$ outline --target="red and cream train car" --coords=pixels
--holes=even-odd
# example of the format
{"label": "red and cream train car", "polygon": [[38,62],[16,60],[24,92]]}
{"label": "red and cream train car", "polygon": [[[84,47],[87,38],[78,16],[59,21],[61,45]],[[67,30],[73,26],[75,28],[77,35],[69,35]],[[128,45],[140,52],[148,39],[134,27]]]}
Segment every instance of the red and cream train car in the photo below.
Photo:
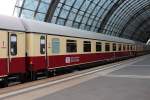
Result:
{"label": "red and cream train car", "polygon": [[28,66],[31,66],[29,70],[29,72],[33,71],[32,75],[35,79],[37,71],[38,72],[55,70],[59,68],[71,67],[77,65],[104,61],[108,61],[118,59],[134,56],[136,49],[135,42],[130,40],[114,37],[104,35],[90,32],[71,28],[42,22],[27,20],[23,20],[23,22],[26,26],[28,28],[26,32],[27,32],[27,43],[27,50]]}
{"label": "red and cream train car", "polygon": [[0,32],[0,78],[1,82],[5,85],[7,84],[7,78],[11,76],[17,75],[23,81],[26,75],[30,75],[31,79],[35,80],[38,72],[43,72],[50,73],[50,72],[60,68],[72,67],[72,66],[92,63],[106,61],[110,61],[118,59],[126,58],[135,56],[135,55],[139,47],[142,52],[144,50],[140,48],[144,45],[141,42],[138,48],[136,45],[140,43],[131,40],[110,36],[105,35],[87,31],[80,30],[53,24],[36,21],[16,18],[3,16],[0,16],[0,22],[1,20],[0,27],[1,31]]}

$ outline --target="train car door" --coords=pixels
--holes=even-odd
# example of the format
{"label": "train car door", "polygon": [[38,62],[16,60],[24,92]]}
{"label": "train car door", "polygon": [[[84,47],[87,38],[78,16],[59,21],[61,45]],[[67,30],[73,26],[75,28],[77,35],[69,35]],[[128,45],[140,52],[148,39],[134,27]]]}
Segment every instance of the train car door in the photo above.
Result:
{"label": "train car door", "polygon": [[21,74],[25,73],[25,33],[13,32],[9,32],[8,35],[9,44],[7,45],[9,45],[8,48],[8,55],[9,63],[8,61],[9,65],[8,63],[9,68],[8,66],[9,74],[13,75],[11,74]]}
{"label": "train car door", "polygon": [[52,38],[51,35],[48,35],[47,38],[47,64],[48,70],[52,70],[53,68],[53,63],[52,50],[52,40],[51,42]]}
{"label": "train car door", "polygon": [[47,35],[42,35],[41,33],[40,38],[40,54],[41,56],[39,60],[41,62],[38,62],[40,66],[36,65],[42,70],[46,70],[47,68],[47,51],[46,47],[47,41],[46,43],[47,37]]}
{"label": "train car door", "polygon": [[54,60],[56,56],[57,58],[57,56],[60,52],[60,41],[58,37],[56,36],[48,35],[47,38],[47,56],[48,60],[47,58],[48,65],[48,69],[50,70],[54,70],[55,68],[54,69],[55,65],[56,62],[58,63],[60,62],[55,61]]}
{"label": "train car door", "polygon": [[48,61],[48,69],[51,70],[55,70],[56,66],[58,68],[60,65],[60,61],[64,62],[60,59],[61,50],[61,46],[60,48],[61,42],[61,38],[58,36],[56,36],[48,35],[47,40],[47,53],[48,57],[47,55]]}
{"label": "train car door", "polygon": [[7,31],[0,31],[0,76],[4,76],[2,77],[7,76],[8,72],[8,68],[7,64],[8,58],[8,53],[7,55],[8,51],[8,36]]}

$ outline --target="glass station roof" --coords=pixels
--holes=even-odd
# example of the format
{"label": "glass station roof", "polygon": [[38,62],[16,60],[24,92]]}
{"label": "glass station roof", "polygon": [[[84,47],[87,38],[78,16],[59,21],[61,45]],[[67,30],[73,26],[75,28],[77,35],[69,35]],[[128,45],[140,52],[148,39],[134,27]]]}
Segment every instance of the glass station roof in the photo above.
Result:
{"label": "glass station roof", "polygon": [[115,0],[60,0],[59,4],[58,5],[51,21],[52,23],[56,23],[57,24],[69,26],[82,29],[91,31],[95,31],[97,32],[99,28],[101,21],[102,21],[109,10],[114,4],[117,1]]}
{"label": "glass station roof", "polygon": [[18,0],[16,3],[15,12],[14,10],[14,15],[17,16],[26,18],[40,20],[40,21],[44,21],[45,16],[47,12],[49,6],[51,2],[51,0]]}
{"label": "glass station roof", "polygon": [[14,15],[20,17],[28,18],[43,21],[49,22],[61,25],[66,26],[72,27],[85,30],[97,32],[105,34],[128,38],[140,41],[146,42],[148,39],[150,35],[150,29],[148,28],[150,25],[150,0],[17,0],[16,7],[15,5]]}

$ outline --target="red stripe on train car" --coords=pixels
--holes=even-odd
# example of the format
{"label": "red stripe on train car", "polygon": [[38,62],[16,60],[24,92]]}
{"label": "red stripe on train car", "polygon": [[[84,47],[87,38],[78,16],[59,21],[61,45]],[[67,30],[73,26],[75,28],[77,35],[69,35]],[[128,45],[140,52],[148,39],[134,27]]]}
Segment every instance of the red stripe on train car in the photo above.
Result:
{"label": "red stripe on train car", "polygon": [[0,58],[0,76],[7,75],[8,74],[7,71],[8,70],[7,67],[7,58]]}
{"label": "red stripe on train car", "polygon": [[[107,59],[111,59],[115,57],[123,57],[130,56],[130,52],[119,52],[113,53],[115,52],[111,52],[107,53],[98,53],[90,54],[92,53],[86,54],[77,54],[65,55],[61,55],[49,56],[48,58],[48,62],[46,62],[46,58],[44,57],[28,57],[27,63],[28,61],[28,67],[26,68],[30,68],[29,65],[30,67],[30,62],[32,62],[32,69],[34,71],[42,70],[47,69],[48,66],[48,69],[52,69],[61,67],[74,65],[77,64],[77,65],[90,62],[102,61]],[[30,70],[31,70],[31,69],[27,69]]]}
{"label": "red stripe on train car", "polygon": [[21,73],[25,73],[26,71],[26,64],[25,57],[19,57],[15,58],[11,58],[11,60],[9,70],[9,74]]}
{"label": "red stripe on train car", "polygon": [[[14,74],[25,73],[26,71],[25,57],[21,57],[17,58],[11,58],[10,63],[8,66],[8,59],[6,58],[0,58],[0,76]],[[9,68],[7,67],[9,66]]]}

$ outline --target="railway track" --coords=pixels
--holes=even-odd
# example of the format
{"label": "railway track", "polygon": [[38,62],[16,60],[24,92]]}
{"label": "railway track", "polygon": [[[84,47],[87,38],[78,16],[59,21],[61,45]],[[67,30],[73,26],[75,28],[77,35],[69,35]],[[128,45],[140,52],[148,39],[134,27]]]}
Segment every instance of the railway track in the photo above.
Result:
{"label": "railway track", "polygon": [[[25,84],[20,84],[13,86],[8,87],[0,90],[0,99],[4,97],[12,96],[18,94],[24,93],[30,91],[37,90],[35,89],[43,88],[48,86],[52,86],[57,84],[71,80],[79,78],[90,75],[94,75],[92,77],[92,78],[94,77],[98,77],[94,74],[100,74],[97,76],[101,75],[105,75],[113,71],[118,70],[122,68],[126,67],[126,65],[131,63],[131,64],[136,62],[137,61],[142,60],[146,57],[144,56],[140,56],[142,57],[134,58],[130,58],[132,59],[122,61],[109,64],[97,67],[91,69],[87,69],[82,71],[78,71],[71,73],[63,75],[50,78],[45,79],[32,82],[24,83]],[[91,76],[88,78],[90,79]]]}

